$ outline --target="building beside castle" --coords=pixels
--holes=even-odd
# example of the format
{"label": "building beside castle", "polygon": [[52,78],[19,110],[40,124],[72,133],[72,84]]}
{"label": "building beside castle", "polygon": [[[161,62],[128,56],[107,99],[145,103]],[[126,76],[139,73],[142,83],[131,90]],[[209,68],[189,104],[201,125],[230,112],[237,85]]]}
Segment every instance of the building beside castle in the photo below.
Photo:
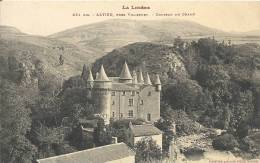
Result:
{"label": "building beside castle", "polygon": [[130,149],[125,143],[119,143],[115,144],[112,144],[94,148],[75,152],[56,156],[51,157],[37,160],[38,163],[135,163],[135,152]]}
{"label": "building beside castle", "polygon": [[132,146],[136,145],[138,142],[148,138],[149,139],[153,139],[158,146],[162,149],[162,131],[158,129],[158,128],[151,124],[150,124],[132,125],[131,121],[129,124],[129,128],[127,129],[126,140],[128,143],[129,144]]}
{"label": "building beside castle", "polygon": [[138,72],[133,71],[131,74],[127,64],[125,61],[119,77],[108,77],[102,64],[100,69],[96,76],[95,81],[90,69],[86,79],[84,79],[87,83],[87,88],[91,95],[89,96],[93,99],[96,106],[96,111],[95,113],[103,118],[107,125],[111,119],[119,120],[120,119],[136,119],[140,118],[145,120],[149,122],[154,122],[160,118],[160,100],[161,84],[160,79],[158,75],[156,75],[156,80],[152,83],[149,75],[147,72],[143,77],[143,73],[140,69]]}

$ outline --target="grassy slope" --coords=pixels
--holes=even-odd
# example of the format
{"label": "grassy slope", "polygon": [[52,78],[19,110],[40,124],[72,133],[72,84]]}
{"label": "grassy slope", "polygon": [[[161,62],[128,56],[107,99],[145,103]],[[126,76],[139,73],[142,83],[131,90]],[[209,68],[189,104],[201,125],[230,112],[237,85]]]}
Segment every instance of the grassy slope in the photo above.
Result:
{"label": "grassy slope", "polygon": [[[16,57],[20,61],[26,63],[30,62],[34,64],[38,60],[42,62],[45,68],[45,70],[53,74],[59,75],[66,78],[72,75],[80,73],[81,70],[84,63],[90,63],[94,61],[93,55],[95,55],[95,51],[91,49],[89,50],[82,50],[74,45],[61,41],[55,39],[37,36],[28,35],[21,33],[13,27],[0,26],[0,35],[1,33],[0,42],[1,42],[0,47],[0,51],[1,51],[0,55],[6,57],[12,55]],[[63,66],[59,66],[59,57],[61,53],[64,57],[65,61]],[[63,46],[64,50],[58,50]]]}
{"label": "grassy slope", "polygon": [[211,36],[214,34],[218,34],[222,35],[225,33],[220,31],[203,26],[196,23],[171,19],[168,20],[152,21],[122,20],[123,19],[113,19],[93,24],[81,26],[63,31],[50,36],[51,38],[55,38],[72,43],[79,45],[84,48],[85,47],[95,47],[106,52],[112,51],[111,50],[131,43],[148,41],[149,42],[171,42],[176,36],[180,35],[184,37],[192,37]]}

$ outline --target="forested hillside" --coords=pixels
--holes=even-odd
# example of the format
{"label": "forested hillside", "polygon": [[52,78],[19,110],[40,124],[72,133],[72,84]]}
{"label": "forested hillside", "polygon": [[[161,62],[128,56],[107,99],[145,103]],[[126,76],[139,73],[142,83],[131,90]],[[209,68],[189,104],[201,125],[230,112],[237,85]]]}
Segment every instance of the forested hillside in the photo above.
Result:
{"label": "forested hillside", "polygon": [[255,78],[259,74],[260,56],[260,46],[257,44],[232,45],[224,42],[219,42],[213,39],[208,38],[200,39],[196,42],[185,43],[179,37],[172,46],[148,43],[135,43],[115,50],[95,62],[93,68],[95,72],[102,62],[108,73],[113,76],[118,75],[120,70],[118,66],[122,65],[125,60],[129,63],[130,69],[137,69],[141,68],[146,71],[152,74],[159,73],[163,80],[163,93],[162,100],[170,104],[175,109],[179,109],[184,110],[192,116],[196,120],[209,127],[215,127],[225,129],[230,129],[235,131],[243,121],[253,126],[254,114],[257,110],[255,103]]}
{"label": "forested hillside", "polygon": [[[105,56],[97,60],[93,65],[93,74],[97,71],[102,62],[109,76],[118,76],[123,63],[127,61],[131,70],[141,69],[150,73],[152,78],[157,72],[161,77],[163,86],[161,106],[162,118],[169,120],[166,124],[158,124],[162,127],[169,127],[168,122],[172,123],[174,121],[178,124],[177,129],[180,135],[198,132],[199,123],[206,127],[225,129],[233,136],[224,136],[236,139],[243,143],[240,148],[250,153],[250,142],[257,140],[254,136],[247,137],[249,127],[259,127],[256,119],[259,112],[256,95],[258,92],[260,60],[260,46],[255,44],[232,45],[232,43],[219,42],[210,38],[205,38],[190,42],[185,42],[180,38],[176,38],[171,45],[167,45],[143,42],[131,44],[112,51]],[[2,37],[0,67],[0,97],[1,103],[0,107],[1,113],[0,135],[1,157],[2,162],[20,163],[31,162],[38,158],[43,158],[84,149],[92,147],[92,140],[83,140],[78,127],[82,117],[91,117],[94,109],[93,101],[89,100],[87,90],[81,87],[73,87],[74,80],[83,83],[81,76],[73,76],[62,84],[55,71],[44,71],[45,62],[52,61],[60,65],[58,57],[52,60],[44,56],[53,53],[37,53],[39,46],[34,45],[20,41],[9,40],[5,42]],[[108,135],[102,133],[101,140],[93,140],[105,145]],[[31,48],[28,52],[20,51],[25,48]],[[118,133],[110,131],[114,135],[122,134],[122,130]],[[78,64],[80,70],[83,65],[81,60]],[[66,64],[70,65],[69,60],[65,60]],[[48,61],[42,61],[40,57],[44,58]],[[27,55],[29,59],[22,58]]]}

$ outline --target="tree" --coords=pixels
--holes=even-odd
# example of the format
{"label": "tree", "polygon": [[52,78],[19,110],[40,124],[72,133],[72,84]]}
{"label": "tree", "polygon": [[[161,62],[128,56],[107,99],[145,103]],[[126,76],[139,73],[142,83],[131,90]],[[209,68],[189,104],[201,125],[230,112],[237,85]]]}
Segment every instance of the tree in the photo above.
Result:
{"label": "tree", "polygon": [[179,53],[183,53],[184,49],[184,43],[185,43],[180,36],[179,36],[175,38],[174,41],[173,45],[174,49],[176,49]]}
{"label": "tree", "polygon": [[97,123],[97,127],[94,128],[93,139],[95,140],[93,140],[96,146],[101,146],[106,145],[111,143],[112,139],[112,137],[111,132],[109,127],[105,126],[104,121],[102,118],[99,118]]}
{"label": "tree", "polygon": [[31,162],[35,156],[37,150],[33,144],[27,139],[26,134],[30,129],[31,125],[30,113],[30,109],[26,105],[25,100],[21,94],[20,96],[20,89],[16,85],[9,81],[1,80],[0,83],[0,117],[1,121],[0,128],[1,126],[0,135],[1,162],[16,163],[14,162],[24,163]]}
{"label": "tree", "polygon": [[139,141],[138,141],[134,147],[134,148],[136,152],[136,161],[137,163],[144,162],[158,161],[162,159],[162,153],[161,149],[152,138],[148,137],[144,137],[146,138],[143,138]]}
{"label": "tree", "polygon": [[163,135],[162,146],[163,154],[167,156],[169,155],[169,149],[170,145],[173,140],[174,136],[173,130],[175,126],[172,125],[175,125],[173,121],[172,123],[172,119],[160,119],[159,121],[155,123],[155,126],[161,130],[163,131]]}
{"label": "tree", "polygon": [[174,108],[179,110],[183,110],[187,112],[188,114],[191,113],[195,116],[198,116],[193,112],[197,110],[196,114],[197,113],[203,112],[210,107],[212,107],[212,102],[210,98],[211,97],[206,96],[202,90],[201,86],[196,83],[196,81],[190,80],[185,80],[179,82],[175,84],[171,84],[164,87],[163,94],[163,99]]}
{"label": "tree", "polygon": [[64,64],[64,60],[63,55],[60,55],[59,60],[59,64],[62,65]]}
{"label": "tree", "polygon": [[225,133],[221,135],[214,139],[212,143],[213,148],[219,150],[231,150],[235,148],[236,146],[237,148],[239,144],[238,143],[234,136],[231,134]]}

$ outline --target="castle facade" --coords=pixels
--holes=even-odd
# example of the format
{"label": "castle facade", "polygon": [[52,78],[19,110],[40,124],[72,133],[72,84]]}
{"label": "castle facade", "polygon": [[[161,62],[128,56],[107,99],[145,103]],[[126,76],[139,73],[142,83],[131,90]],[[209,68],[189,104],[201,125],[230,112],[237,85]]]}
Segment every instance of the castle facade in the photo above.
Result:
{"label": "castle facade", "polygon": [[95,114],[103,118],[105,122],[105,124],[109,124],[111,118],[112,119],[116,120],[123,119],[136,119],[140,118],[145,120],[149,122],[154,122],[160,118],[160,100],[161,84],[160,79],[158,75],[156,75],[156,79],[152,84],[149,74],[147,73],[143,77],[143,73],[141,70],[137,72],[133,71],[131,75],[127,63],[125,62],[122,69],[119,77],[108,77],[104,69],[103,65],[101,65],[100,69],[96,76],[95,81],[94,79],[91,70],[89,70],[87,80],[87,88],[91,93],[91,97],[94,101],[96,106]]}

